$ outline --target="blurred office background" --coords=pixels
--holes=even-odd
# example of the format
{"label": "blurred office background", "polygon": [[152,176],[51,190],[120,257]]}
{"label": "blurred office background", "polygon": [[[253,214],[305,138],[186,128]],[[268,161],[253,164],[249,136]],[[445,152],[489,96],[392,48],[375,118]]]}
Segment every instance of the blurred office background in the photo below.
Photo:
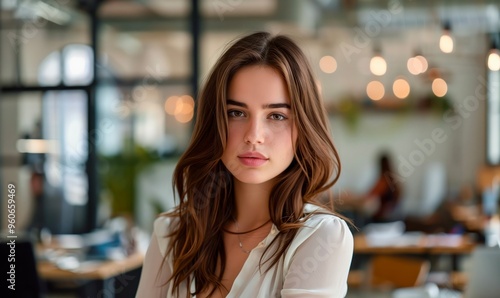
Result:
{"label": "blurred office background", "polygon": [[[7,183],[16,185],[16,230],[41,234],[86,234],[101,228],[113,218],[122,218],[129,225],[149,234],[156,215],[175,206],[171,180],[176,161],[187,145],[195,119],[196,95],[208,71],[230,41],[247,33],[262,30],[289,35],[301,46],[310,60],[330,118],[333,137],[342,160],[342,175],[333,190],[340,211],[344,193],[367,193],[378,175],[378,154],[388,152],[394,161],[392,181],[402,188],[400,203],[394,210],[394,219],[427,218],[448,201],[482,206],[484,194],[498,191],[494,183],[500,160],[500,6],[496,0],[450,0],[436,1],[382,0],[112,0],[2,0],[0,8],[0,167],[2,230],[7,228]],[[488,208],[486,219],[495,213]]]}

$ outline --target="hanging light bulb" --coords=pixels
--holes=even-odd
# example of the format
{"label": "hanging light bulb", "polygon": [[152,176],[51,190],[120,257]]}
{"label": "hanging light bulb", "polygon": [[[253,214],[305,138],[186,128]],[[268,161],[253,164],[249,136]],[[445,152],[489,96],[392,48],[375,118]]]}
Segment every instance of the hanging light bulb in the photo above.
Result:
{"label": "hanging light bulb", "polygon": [[384,86],[381,82],[377,81],[372,81],[368,83],[366,90],[368,97],[374,101],[377,101],[383,98],[385,94],[385,90]]}
{"label": "hanging light bulb", "polygon": [[381,76],[385,74],[387,70],[387,64],[384,58],[380,55],[381,52],[378,46],[375,46],[374,53],[375,53],[373,57],[371,58],[370,63],[370,70],[374,75]]}
{"label": "hanging light bulb", "polygon": [[453,50],[454,45],[452,37],[448,34],[450,33],[445,33],[441,36],[440,41],[440,48],[442,52],[447,53],[451,53]]}
{"label": "hanging light bulb", "polygon": [[400,99],[404,99],[409,96],[410,90],[410,86],[406,79],[402,77],[396,79],[393,84],[393,92],[396,97]]}
{"label": "hanging light bulb", "polygon": [[414,57],[420,62],[421,68],[421,73],[423,73],[427,71],[428,67],[428,63],[427,59],[423,56],[422,55],[418,55]]}
{"label": "hanging light bulb", "polygon": [[323,72],[328,74],[333,73],[337,70],[337,62],[335,58],[331,56],[325,56],[321,58],[319,63],[320,67],[320,68]]}
{"label": "hanging light bulb", "polygon": [[432,85],[432,90],[434,94],[438,97],[442,97],[445,96],[448,90],[448,87],[446,81],[445,81],[441,78],[437,78],[433,80]]}
{"label": "hanging light bulb", "polygon": [[491,48],[488,55],[487,62],[488,68],[492,71],[499,71],[500,69],[500,54],[495,37],[493,38]]}
{"label": "hanging light bulb", "polygon": [[451,32],[451,28],[450,23],[451,22],[447,21],[444,24],[443,33],[441,37],[440,36],[440,41],[439,45],[442,52],[446,53],[450,53],[452,52],[454,47],[454,43],[453,39],[450,34]]}
{"label": "hanging light bulb", "polygon": [[373,57],[370,62],[370,68],[371,72],[375,75],[381,76],[385,74],[387,70],[387,64],[385,60],[382,56],[378,55],[377,55]]}
{"label": "hanging light bulb", "polygon": [[415,57],[412,57],[408,59],[407,64],[408,71],[413,75],[417,75],[421,73],[423,68],[421,61]]}
{"label": "hanging light bulb", "polygon": [[418,75],[427,71],[428,67],[428,63],[426,58],[418,51],[416,51],[414,56],[408,59],[407,62],[407,68],[410,73],[414,75]]}
{"label": "hanging light bulb", "polygon": [[496,71],[500,70],[500,57],[498,49],[492,49],[489,54],[488,57],[488,68],[492,71]]}

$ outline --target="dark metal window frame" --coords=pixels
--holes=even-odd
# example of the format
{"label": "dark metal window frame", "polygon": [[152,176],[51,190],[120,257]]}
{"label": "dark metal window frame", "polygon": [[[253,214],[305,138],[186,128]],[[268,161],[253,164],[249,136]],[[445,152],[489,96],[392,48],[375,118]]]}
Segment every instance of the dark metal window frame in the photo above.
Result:
{"label": "dark metal window frame", "polygon": [[[90,34],[90,46],[94,55],[93,64],[93,80],[89,85],[69,86],[62,84],[55,86],[30,86],[21,84],[18,77],[18,84],[7,86],[0,86],[0,101],[2,98],[2,94],[13,94],[27,92],[44,92],[51,91],[82,90],[86,92],[87,96],[87,107],[88,137],[96,130],[97,119],[96,94],[97,85],[100,83],[97,71],[99,40],[98,32],[101,22],[98,15],[100,0],[79,0],[79,7],[88,14],[89,18]],[[85,231],[89,232],[97,228],[97,213],[99,201],[99,182],[98,177],[97,150],[95,142],[89,138],[87,139],[88,151],[88,156],[86,164],[86,172],[88,180],[88,188],[87,218]],[[191,0],[191,12],[189,20],[192,41],[191,66],[191,75],[189,79],[185,80],[167,80],[159,83],[167,85],[180,82],[187,82],[191,85],[192,93],[196,99],[198,91],[199,65],[199,55],[201,23],[201,17],[199,4],[199,0]],[[132,86],[136,80],[132,79],[124,80],[119,78],[113,83],[121,85]],[[4,160],[8,160],[8,156],[0,156],[0,165],[5,166]],[[0,21],[0,30],[2,30],[2,24]],[[4,182],[0,175],[0,182]],[[19,62],[17,66],[19,69]]]}

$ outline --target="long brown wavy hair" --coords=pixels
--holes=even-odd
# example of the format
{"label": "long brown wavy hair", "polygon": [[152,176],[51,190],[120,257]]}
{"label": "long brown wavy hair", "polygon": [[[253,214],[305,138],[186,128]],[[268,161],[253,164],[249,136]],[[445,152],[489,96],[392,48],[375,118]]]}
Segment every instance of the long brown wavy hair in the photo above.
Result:
{"label": "long brown wavy hair", "polygon": [[[205,83],[198,100],[197,117],[191,142],[179,161],[174,172],[173,184],[179,196],[179,204],[173,211],[164,215],[176,218],[171,229],[169,245],[165,256],[172,258],[173,272],[168,282],[173,282],[173,294],[178,293],[184,281],[189,295],[191,283],[196,280],[195,296],[213,286],[212,292],[223,287],[221,282],[226,262],[223,241],[223,227],[231,220],[234,209],[234,200],[232,176],[220,160],[226,145],[228,119],[226,105],[228,87],[232,78],[240,68],[252,65],[264,65],[275,69],[283,78],[290,96],[292,118],[298,133],[294,159],[286,170],[278,176],[269,198],[269,211],[271,219],[280,232],[267,248],[276,247],[270,257],[260,261],[260,266],[267,263],[267,270],[277,263],[284,254],[302,224],[305,215],[303,209],[305,203],[315,203],[319,195],[327,192],[338,179],[340,172],[339,157],[331,139],[327,115],[310,66],[303,52],[290,38],[280,35],[274,36],[265,32],[257,32],[233,42],[215,64]],[[216,270],[219,259],[221,270]]]}

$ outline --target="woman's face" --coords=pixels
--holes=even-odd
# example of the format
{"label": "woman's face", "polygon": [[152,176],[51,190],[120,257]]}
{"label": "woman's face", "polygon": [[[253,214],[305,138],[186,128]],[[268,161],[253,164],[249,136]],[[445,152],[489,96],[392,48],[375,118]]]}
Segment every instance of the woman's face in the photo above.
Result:
{"label": "woman's face", "polygon": [[229,84],[227,104],[228,126],[227,143],[222,157],[222,161],[226,167],[239,182],[251,184],[260,184],[271,180],[284,171],[290,164],[294,157],[294,151],[297,135],[290,107],[290,101],[285,83],[279,73],[267,66],[256,65],[242,68],[234,76]]}

